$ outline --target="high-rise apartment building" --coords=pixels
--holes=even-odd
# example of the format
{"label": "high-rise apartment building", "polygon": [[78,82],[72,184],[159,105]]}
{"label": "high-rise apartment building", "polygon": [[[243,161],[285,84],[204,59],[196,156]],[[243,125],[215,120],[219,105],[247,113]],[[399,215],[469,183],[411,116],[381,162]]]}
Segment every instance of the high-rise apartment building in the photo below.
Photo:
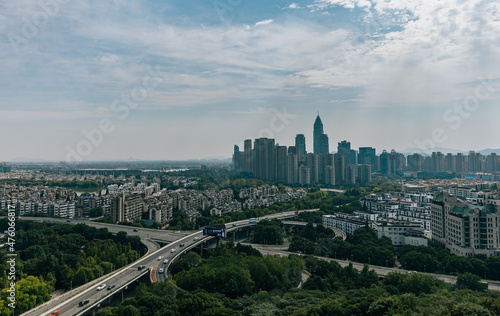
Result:
{"label": "high-rise apartment building", "polygon": [[276,172],[277,182],[284,183],[286,183],[288,174],[287,173],[288,166],[287,151],[288,150],[286,146],[276,146]]}
{"label": "high-rise apartment building", "polygon": [[462,256],[487,255],[487,256],[500,255],[499,242],[499,234],[500,230],[499,226],[500,218],[494,206],[479,206],[463,202],[456,197],[445,192],[436,193],[431,204],[431,221],[432,239],[442,244],[454,254]]}
{"label": "high-rise apartment building", "polygon": [[290,154],[290,152],[287,157],[287,168],[288,166],[287,175],[287,183],[290,184],[298,184],[299,182],[299,158],[298,154],[294,154],[294,153]]}
{"label": "high-rise apartment building", "polygon": [[304,165],[301,165],[299,168],[299,184],[302,185],[310,185],[311,183],[310,172],[310,168]]}
{"label": "high-rise apartment building", "polygon": [[329,139],[327,135],[326,134],[322,134],[319,138],[319,155],[321,154],[325,154],[329,153]]}
{"label": "high-rise apartment building", "polygon": [[362,165],[371,165],[373,169],[374,168],[376,164],[376,152],[375,148],[369,147],[360,147],[359,150],[358,159],[358,163]]}
{"label": "high-rise apartment building", "polygon": [[346,174],[345,181],[347,183],[352,184],[356,183],[356,173],[357,169],[355,165],[346,165],[345,170]]}
{"label": "high-rise apartment building", "polygon": [[371,182],[371,170],[372,166],[368,164],[364,164],[366,165],[359,165],[358,168],[358,178],[360,183],[367,183]]}
{"label": "high-rise apartment building", "polygon": [[328,185],[335,185],[335,167],[330,165],[326,166],[325,165],[324,179],[324,183]]}
{"label": "high-rise apartment building", "polygon": [[275,140],[266,138],[260,138],[254,140],[253,159],[254,164],[253,173],[254,177],[268,181],[272,181],[276,180],[275,145]]}
{"label": "high-rise apartment building", "polygon": [[343,155],[337,153],[333,155],[334,159],[335,175],[335,180],[336,184],[339,184],[345,181],[345,159]]}
{"label": "high-rise apartment building", "polygon": [[382,150],[384,151],[380,154],[380,172],[385,174],[389,174],[391,173],[390,162],[390,155],[386,150]]}
{"label": "high-rise apartment building", "polygon": [[431,171],[436,172],[443,172],[445,168],[444,167],[444,155],[440,152],[433,152],[431,157],[432,157],[433,170]]}
{"label": "high-rise apartment building", "polygon": [[410,171],[420,172],[423,171],[423,166],[424,158],[421,154],[415,153],[416,154],[408,155],[407,158],[407,169]]}
{"label": "high-rise apartment building", "polygon": [[142,213],[144,210],[144,205],[142,197],[140,194],[132,194],[126,195],[122,193],[118,194],[111,199],[111,219],[116,222],[122,222],[126,221],[128,222],[142,219]]}
{"label": "high-rise apartment building", "polygon": [[474,151],[470,151],[468,156],[467,163],[468,167],[467,171],[470,172],[479,172],[483,171],[482,164],[483,166],[483,156],[479,153],[475,153]]}
{"label": "high-rise apartment building", "polygon": [[345,163],[348,164],[356,165],[358,162],[358,156],[356,151],[351,149],[351,143],[345,140],[342,140],[344,141],[338,143],[337,149],[337,153],[344,155],[345,159]]}
{"label": "high-rise apartment building", "polygon": [[252,144],[252,140],[250,139],[248,139],[244,141],[244,158],[245,162],[244,172],[249,173],[253,173],[253,169]]}
{"label": "high-rise apartment building", "polygon": [[304,134],[297,134],[295,138],[295,145],[298,149],[301,156],[301,157],[305,157],[306,155],[306,142]]}
{"label": "high-rise apartment building", "polygon": [[307,155],[307,162],[306,166],[310,169],[310,182],[316,184],[314,183],[319,183],[319,158],[317,154],[309,153]]}
{"label": "high-rise apartment building", "polygon": [[485,164],[485,171],[488,172],[496,172],[500,171],[499,164],[499,157],[496,153],[492,153],[486,157]]}

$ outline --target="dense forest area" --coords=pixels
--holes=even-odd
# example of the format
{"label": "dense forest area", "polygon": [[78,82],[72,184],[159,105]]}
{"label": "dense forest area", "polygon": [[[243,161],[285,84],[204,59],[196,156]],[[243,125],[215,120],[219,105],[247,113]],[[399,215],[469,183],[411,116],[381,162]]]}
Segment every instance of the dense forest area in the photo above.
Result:
{"label": "dense forest area", "polygon": [[[34,307],[50,299],[50,294],[56,289],[67,289],[81,285],[121,267],[137,259],[143,246],[138,237],[129,237],[125,232],[121,232],[114,236],[106,228],[98,229],[83,224],[73,225],[65,224],[61,225],[18,220],[16,224],[16,234],[14,247],[18,255],[16,259],[16,313],[21,313]],[[9,315],[9,311],[6,300],[9,281],[7,277],[7,253],[2,250],[0,264],[3,272],[0,276],[0,284],[2,289],[0,293],[0,315]],[[7,231],[8,223],[7,219],[0,219],[0,231]]]}
{"label": "dense forest area", "polygon": [[[360,272],[350,265],[343,268],[336,262],[328,262],[308,256],[303,258],[293,255],[288,257],[264,256],[250,247],[229,243],[209,252],[203,260],[196,254],[186,255],[177,265],[173,280],[149,285],[139,284],[134,296],[125,300],[117,307],[105,307],[97,312],[95,316],[150,315],[157,316],[170,315],[174,316],[193,315],[219,316],[248,315],[275,315],[279,316],[292,315],[339,316],[374,315],[436,315],[459,316],[481,315],[487,316],[500,315],[500,293],[473,287],[480,284],[479,279],[469,278],[462,280],[456,285],[449,285],[432,277],[416,273],[410,274],[391,273],[382,280],[366,266]],[[309,278],[299,289],[300,271],[305,269],[311,274]]]}

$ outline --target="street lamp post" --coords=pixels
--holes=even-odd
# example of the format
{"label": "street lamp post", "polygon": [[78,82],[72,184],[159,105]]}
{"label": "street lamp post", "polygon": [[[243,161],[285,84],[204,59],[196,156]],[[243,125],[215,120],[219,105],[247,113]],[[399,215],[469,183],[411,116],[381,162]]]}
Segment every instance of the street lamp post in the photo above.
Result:
{"label": "street lamp post", "polygon": [[386,258],[386,267],[388,267],[388,260]]}
{"label": "street lamp post", "polygon": [[72,290],[72,280],[70,280],[70,290]]}

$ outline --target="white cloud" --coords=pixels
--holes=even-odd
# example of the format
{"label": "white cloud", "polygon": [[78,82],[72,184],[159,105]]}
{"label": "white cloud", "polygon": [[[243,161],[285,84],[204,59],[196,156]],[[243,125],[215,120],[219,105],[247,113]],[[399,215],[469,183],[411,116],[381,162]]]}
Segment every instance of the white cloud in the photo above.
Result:
{"label": "white cloud", "polygon": [[287,8],[292,9],[297,9],[301,8],[299,4],[295,3],[290,3],[292,4],[289,4]]}
{"label": "white cloud", "polygon": [[100,62],[104,64],[114,64],[119,61],[120,58],[117,55],[113,54],[103,54],[101,58],[100,57]]}
{"label": "white cloud", "polygon": [[273,23],[274,20],[272,19],[266,19],[268,20],[263,20],[256,23],[255,24],[256,27],[259,26],[267,25]]}

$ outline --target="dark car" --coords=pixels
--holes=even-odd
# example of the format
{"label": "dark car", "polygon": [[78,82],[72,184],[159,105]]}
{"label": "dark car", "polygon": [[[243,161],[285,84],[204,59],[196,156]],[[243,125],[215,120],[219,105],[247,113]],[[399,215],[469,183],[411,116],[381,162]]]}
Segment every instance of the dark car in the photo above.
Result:
{"label": "dark car", "polygon": [[88,303],[89,303],[90,300],[89,299],[85,299],[79,302],[79,306],[83,306]]}
{"label": "dark car", "polygon": [[133,232],[138,232],[138,229],[133,229]]}
{"label": "dark car", "polygon": [[186,244],[183,243],[179,244],[179,247],[184,247],[185,245]]}
{"label": "dark car", "polygon": [[66,222],[70,222],[72,221],[68,219]]}
{"label": "dark car", "polygon": [[143,265],[139,265],[138,268],[138,270],[141,270],[145,268],[145,266]]}
{"label": "dark car", "polygon": [[107,288],[107,290],[110,290],[114,288],[116,286],[114,285],[109,285]]}

